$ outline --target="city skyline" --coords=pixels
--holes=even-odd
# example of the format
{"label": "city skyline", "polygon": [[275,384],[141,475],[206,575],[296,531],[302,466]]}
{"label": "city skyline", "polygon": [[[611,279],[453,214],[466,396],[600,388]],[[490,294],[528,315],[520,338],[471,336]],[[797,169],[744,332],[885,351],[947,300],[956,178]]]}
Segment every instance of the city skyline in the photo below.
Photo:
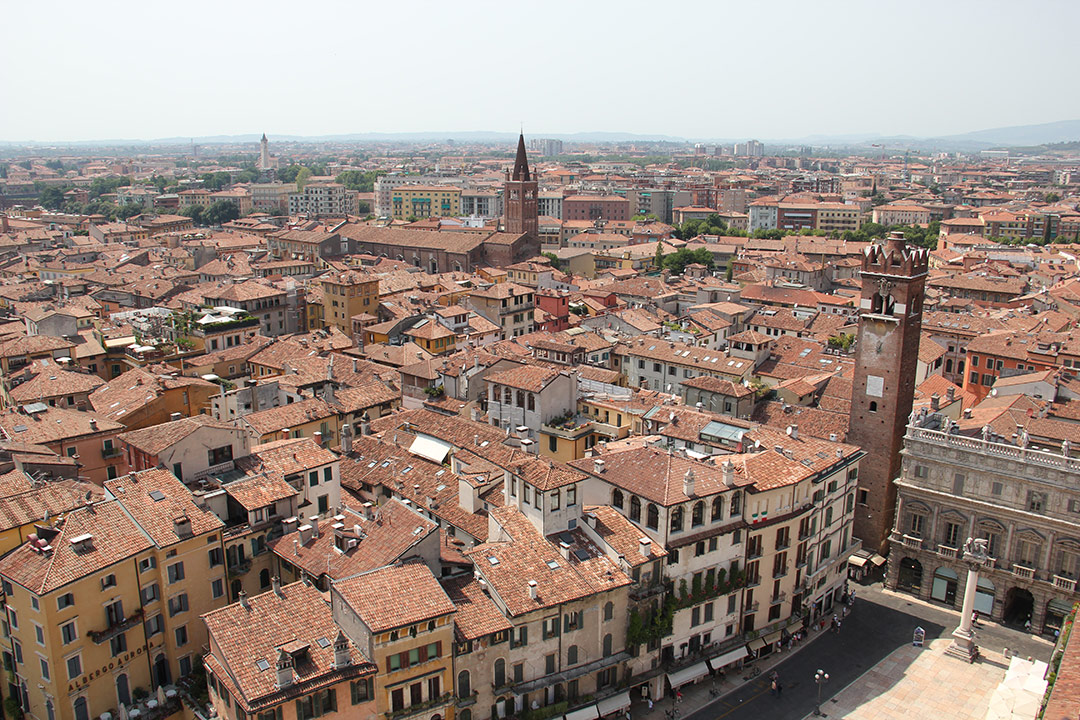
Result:
{"label": "city skyline", "polygon": [[[463,23],[460,9],[421,4],[400,33],[365,30],[402,24],[393,7],[331,9],[318,3],[299,14],[283,5],[196,5],[179,17],[162,9],[117,2],[71,8],[45,25],[26,8],[10,8],[11,27],[20,27],[0,51],[5,67],[20,69],[0,76],[0,89],[8,98],[31,98],[62,89],[68,111],[41,112],[37,102],[16,102],[0,121],[0,139],[5,141],[70,142],[260,133],[314,136],[374,132],[456,132],[513,127],[524,121],[531,137],[587,131],[701,138],[795,139],[817,135],[945,136],[996,127],[1037,124],[1080,118],[1080,101],[1058,87],[1055,70],[1077,66],[1078,52],[1064,34],[1080,17],[1080,6],[1058,2],[1037,3],[1034,11],[1003,3],[883,4],[869,12],[855,3],[780,4],[766,17],[750,7],[688,3],[673,15],[662,44],[634,40],[656,10],[641,3],[628,6],[548,4],[542,17],[513,6],[474,5]],[[984,53],[967,43],[950,41],[949,29],[988,39],[1009,28],[1009,52]],[[152,37],[160,56],[132,54],[139,37]],[[680,37],[683,27],[717,29],[699,41]],[[1003,93],[1020,93],[1039,102],[994,102]],[[357,36],[327,34],[329,17],[337,28],[358,28]],[[635,111],[644,97],[654,98],[650,112]],[[939,91],[948,105],[933,101]]]}

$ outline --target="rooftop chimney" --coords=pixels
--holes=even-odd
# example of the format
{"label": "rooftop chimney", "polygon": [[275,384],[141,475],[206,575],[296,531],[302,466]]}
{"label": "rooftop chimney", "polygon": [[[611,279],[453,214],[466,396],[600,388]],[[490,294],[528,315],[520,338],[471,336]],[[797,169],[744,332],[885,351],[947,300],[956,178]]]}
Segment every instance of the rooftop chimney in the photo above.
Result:
{"label": "rooftop chimney", "polygon": [[735,486],[735,468],[733,463],[728,459],[723,462],[721,466],[721,477],[723,482],[726,487],[731,488]]}
{"label": "rooftop chimney", "polygon": [[271,579],[273,592],[279,597],[284,597],[280,580],[280,576],[274,575]]}
{"label": "rooftop chimney", "polygon": [[529,595],[532,600],[536,600],[538,597],[538,583],[534,580],[529,580],[528,583]]}
{"label": "rooftop chimney", "polygon": [[370,423],[370,417],[366,410],[361,418],[361,436],[370,436],[371,432]]}
{"label": "rooftop chimney", "polygon": [[798,439],[798,424],[792,424],[787,426],[786,431],[787,435],[791,437],[794,441]]}
{"label": "rooftop chimney", "polygon": [[940,406],[940,396],[936,393],[932,393],[930,400],[930,409],[935,412],[939,410]]}
{"label": "rooftop chimney", "polygon": [[298,527],[298,532],[300,536],[300,544],[306,544],[312,537],[312,526],[308,524],[305,524]]}
{"label": "rooftop chimney", "polygon": [[351,661],[349,649],[349,643],[348,639],[340,629],[334,642],[334,660],[333,664],[334,668],[342,668],[348,666]]}
{"label": "rooftop chimney", "polygon": [[311,527],[312,531],[312,538],[319,538],[319,519],[318,515],[313,515],[309,517],[309,523]]}
{"label": "rooftop chimney", "polygon": [[277,672],[277,687],[283,688],[293,685],[293,657],[283,650],[279,650],[276,672]]}
{"label": "rooftop chimney", "polygon": [[963,411],[963,415],[965,419],[970,419],[972,416],[972,409],[970,408],[965,408]]}
{"label": "rooftop chimney", "polygon": [[695,493],[695,479],[693,469],[691,468],[685,472],[683,485],[684,493],[689,497],[693,497]]}
{"label": "rooftop chimney", "polygon": [[246,609],[250,609],[247,593],[242,590],[238,593],[238,599],[239,603],[242,607]]}
{"label": "rooftop chimney", "polygon": [[651,539],[647,537],[641,537],[639,540],[639,550],[641,555],[646,558],[651,557]]}
{"label": "rooftop chimney", "polygon": [[175,534],[179,537],[186,537],[192,535],[192,524],[190,519],[188,516],[185,515],[174,518],[174,528]]}
{"label": "rooftop chimney", "polygon": [[348,424],[343,424],[341,431],[341,450],[343,454],[350,454],[352,451],[353,436],[351,426]]}
{"label": "rooftop chimney", "polygon": [[946,389],[946,400],[950,403],[954,401],[955,397],[955,387],[951,386]]}
{"label": "rooftop chimney", "polygon": [[170,421],[177,421],[183,418],[183,417],[182,413],[178,412],[174,412],[170,414]]}
{"label": "rooftop chimney", "polygon": [[602,459],[594,458],[594,473],[599,474],[604,474],[606,462]]}
{"label": "rooftop chimney", "polygon": [[313,434],[313,439],[315,443],[321,447],[323,443],[323,435],[321,431],[315,431]]}
{"label": "rooftop chimney", "polygon": [[294,516],[282,520],[283,534],[288,534],[296,531],[298,524],[298,518]]}

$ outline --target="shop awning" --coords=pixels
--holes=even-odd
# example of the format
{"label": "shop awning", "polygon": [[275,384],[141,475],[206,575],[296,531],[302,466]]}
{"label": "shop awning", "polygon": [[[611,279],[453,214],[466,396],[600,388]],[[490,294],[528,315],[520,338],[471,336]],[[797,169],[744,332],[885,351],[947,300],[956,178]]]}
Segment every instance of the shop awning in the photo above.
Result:
{"label": "shop awning", "polygon": [[877,566],[880,566],[886,563],[886,558],[879,554],[875,553],[870,556],[870,562]]}
{"label": "shop awning", "polygon": [[782,631],[778,631],[771,633],[764,638],[765,644],[769,645],[779,641],[782,636]]}
{"label": "shop awning", "polygon": [[1049,611],[1062,615],[1062,616],[1067,615],[1072,611],[1073,604],[1056,598],[1049,601],[1048,606]]}
{"label": "shop awning", "polygon": [[417,435],[409,448],[409,452],[439,464],[442,463],[453,446],[449,443],[434,438]]}
{"label": "shop awning", "polygon": [[672,688],[677,688],[689,682],[691,682],[707,674],[709,670],[707,663],[704,661],[674,672],[668,673],[667,677]]}
{"label": "shop awning", "polygon": [[754,640],[750,641],[749,646],[750,651],[756,652],[765,646],[765,641],[761,638],[755,638]]}
{"label": "shop awning", "polygon": [[597,704],[597,709],[600,716],[603,717],[619,711],[631,705],[630,692],[626,691],[601,700]]}
{"label": "shop awning", "polygon": [[592,704],[575,710],[568,713],[564,716],[564,720],[596,720],[599,716],[596,704]]}
{"label": "shop awning", "polygon": [[733,662],[743,659],[749,656],[749,651],[743,646],[711,659],[707,661],[712,670],[718,670]]}
{"label": "shop awning", "polygon": [[849,564],[856,567],[863,567],[866,563],[868,559],[861,557],[857,555],[853,555],[849,557]]}

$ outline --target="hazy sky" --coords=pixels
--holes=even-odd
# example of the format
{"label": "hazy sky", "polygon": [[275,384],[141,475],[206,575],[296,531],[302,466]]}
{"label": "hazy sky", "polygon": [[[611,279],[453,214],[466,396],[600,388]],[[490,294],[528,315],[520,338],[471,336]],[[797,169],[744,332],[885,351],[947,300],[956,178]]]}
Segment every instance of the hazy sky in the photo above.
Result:
{"label": "hazy sky", "polygon": [[1080,44],[1075,41],[1080,1],[885,1],[761,0],[684,2],[572,0],[514,1],[298,1],[80,2],[4,2],[0,56],[0,140],[73,140],[259,133],[317,135],[338,133],[490,130],[514,132],[522,121],[528,135],[608,130],[699,138],[794,138],[812,134],[869,133],[931,135],[1080,118],[1080,96],[1073,84],[1080,61]]}

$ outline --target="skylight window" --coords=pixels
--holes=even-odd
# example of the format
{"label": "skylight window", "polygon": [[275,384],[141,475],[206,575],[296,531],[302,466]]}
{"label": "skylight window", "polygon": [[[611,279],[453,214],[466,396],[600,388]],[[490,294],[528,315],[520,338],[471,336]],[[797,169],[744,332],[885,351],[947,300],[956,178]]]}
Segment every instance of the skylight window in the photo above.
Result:
{"label": "skylight window", "polygon": [[555,570],[560,568],[559,563],[555,560],[550,560],[546,563],[550,570]]}
{"label": "skylight window", "polygon": [[255,663],[259,671],[265,671],[270,668],[270,664],[264,659],[258,659]]}
{"label": "skylight window", "polygon": [[331,643],[328,638],[324,637],[319,637],[316,642],[319,646],[323,648],[330,647]]}
{"label": "skylight window", "polygon": [[150,498],[157,502],[164,500],[166,496],[162,491],[158,490],[154,490],[149,493]]}
{"label": "skylight window", "polygon": [[490,564],[490,565],[495,566],[499,565],[499,561],[500,562],[498,558],[494,556],[489,556],[487,559]]}

